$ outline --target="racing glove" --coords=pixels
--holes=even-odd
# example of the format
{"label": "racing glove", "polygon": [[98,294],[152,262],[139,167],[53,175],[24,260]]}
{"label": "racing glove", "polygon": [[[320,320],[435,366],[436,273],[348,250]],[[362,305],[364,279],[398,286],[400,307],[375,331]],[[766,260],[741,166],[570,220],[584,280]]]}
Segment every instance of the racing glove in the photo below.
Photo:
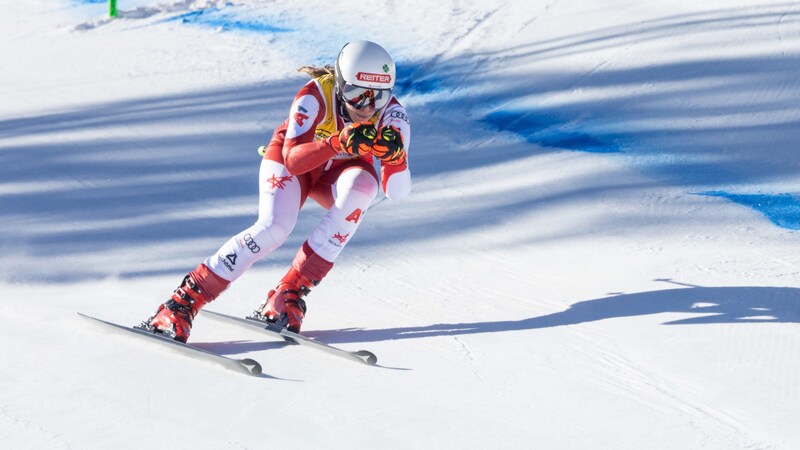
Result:
{"label": "racing glove", "polygon": [[349,125],[330,137],[330,142],[335,152],[342,152],[354,156],[362,156],[370,152],[377,136],[377,133],[373,124],[369,122],[360,122]]}
{"label": "racing glove", "polygon": [[403,137],[399,129],[394,126],[388,126],[381,129],[372,148],[373,155],[378,158],[386,164],[391,165],[398,165],[403,164],[406,160],[406,153],[404,149]]}

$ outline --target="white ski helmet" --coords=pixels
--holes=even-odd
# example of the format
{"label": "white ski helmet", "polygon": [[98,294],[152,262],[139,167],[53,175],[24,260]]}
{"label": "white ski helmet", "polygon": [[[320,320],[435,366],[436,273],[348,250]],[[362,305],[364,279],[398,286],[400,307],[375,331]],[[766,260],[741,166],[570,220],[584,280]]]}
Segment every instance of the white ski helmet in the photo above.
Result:
{"label": "white ski helmet", "polygon": [[391,98],[396,76],[395,65],[387,51],[378,44],[368,41],[361,40],[347,43],[340,52],[336,60],[335,67],[337,94],[352,107],[359,109],[369,106],[380,109],[386,106]]}

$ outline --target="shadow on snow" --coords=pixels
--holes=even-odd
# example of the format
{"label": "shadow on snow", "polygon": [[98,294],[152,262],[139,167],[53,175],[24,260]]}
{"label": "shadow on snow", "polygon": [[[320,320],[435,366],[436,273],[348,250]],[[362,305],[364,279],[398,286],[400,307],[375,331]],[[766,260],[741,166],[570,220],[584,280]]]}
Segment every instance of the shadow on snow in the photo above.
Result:
{"label": "shadow on snow", "polygon": [[303,332],[308,336],[332,343],[357,343],[445,336],[453,336],[541,329],[628,317],[670,313],[685,313],[688,317],[667,322],[666,325],[757,323],[800,323],[800,288],[747,286],[743,287],[690,287],[619,295],[583,301],[572,305],[569,309],[551,314],[518,320],[490,321],[467,323],[441,323],[424,326],[368,330],[360,329],[312,331]]}

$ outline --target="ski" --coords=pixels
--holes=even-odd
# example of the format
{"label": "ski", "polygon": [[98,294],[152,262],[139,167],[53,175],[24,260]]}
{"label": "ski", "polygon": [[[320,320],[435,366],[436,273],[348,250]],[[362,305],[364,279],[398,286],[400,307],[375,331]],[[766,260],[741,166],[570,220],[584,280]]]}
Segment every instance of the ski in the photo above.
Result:
{"label": "ski", "polygon": [[290,343],[305,346],[323,351],[329,354],[369,365],[376,365],[377,361],[377,357],[371,352],[365,350],[353,351],[348,351],[298,334],[270,323],[265,323],[255,319],[238,317],[207,310],[201,310],[200,314],[209,318],[222,322],[245,325],[258,329],[265,333],[274,337],[279,337]]}
{"label": "ski", "polygon": [[212,362],[222,366],[227,369],[253,376],[259,376],[262,372],[262,367],[258,362],[250,358],[240,359],[231,358],[165,337],[134,327],[121,325],[94,317],[78,312],[78,315],[87,320],[102,327],[107,330],[112,330],[130,336],[138,336],[153,342],[157,342],[176,350],[181,351],[184,355]]}

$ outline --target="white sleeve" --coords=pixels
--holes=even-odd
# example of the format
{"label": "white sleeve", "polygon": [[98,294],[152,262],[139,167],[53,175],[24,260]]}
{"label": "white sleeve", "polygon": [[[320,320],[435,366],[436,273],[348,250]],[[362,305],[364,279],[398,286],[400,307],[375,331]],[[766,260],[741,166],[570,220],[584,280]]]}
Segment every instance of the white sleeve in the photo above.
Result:
{"label": "white sleeve", "polygon": [[381,127],[392,125],[399,129],[403,138],[403,142],[406,153],[406,162],[403,168],[397,168],[383,164],[381,164],[382,187],[386,196],[392,200],[400,200],[406,197],[410,194],[411,186],[411,176],[409,168],[409,152],[411,137],[410,121],[404,108],[398,103],[392,103],[384,113],[381,122]]}

